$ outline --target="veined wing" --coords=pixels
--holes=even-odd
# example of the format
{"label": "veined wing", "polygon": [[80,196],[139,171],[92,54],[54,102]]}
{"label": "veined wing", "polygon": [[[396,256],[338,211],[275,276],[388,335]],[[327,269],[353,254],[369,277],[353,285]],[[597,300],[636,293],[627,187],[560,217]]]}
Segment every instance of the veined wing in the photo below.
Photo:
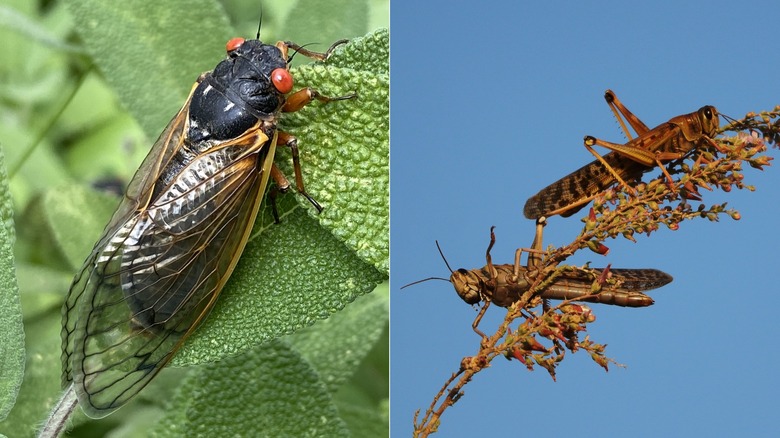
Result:
{"label": "veined wing", "polygon": [[77,287],[80,282],[87,281],[84,277],[90,275],[90,269],[94,267],[99,253],[104,251],[106,246],[121,228],[143,209],[140,205],[139,199],[150,197],[161,171],[181,147],[183,143],[187,113],[186,109],[189,105],[190,98],[180,111],[169,123],[157,140],[132,179],[121,202],[80,271],[74,279],[62,308],[63,327],[61,331],[62,347],[62,374],[61,381],[63,388],[73,380],[71,361],[73,350],[73,339],[77,314],[77,303],[82,302],[82,296],[86,289],[85,285]]}
{"label": "veined wing", "polygon": [[[123,404],[146,385],[169,360],[184,340],[207,314],[232,271],[246,242],[266,186],[276,145],[258,130],[249,130],[248,134],[214,148],[196,157],[177,173],[165,188],[154,187],[159,175],[151,178],[139,172],[134,179],[145,178],[136,194],[130,193],[112,220],[111,227],[100,241],[74,281],[63,309],[63,386],[73,381],[83,409],[92,417],[105,416]],[[119,215],[128,202],[131,206],[126,215]],[[143,166],[161,160],[147,158]]]}
{"label": "veined wing", "polygon": [[617,285],[605,284],[598,293],[594,294],[591,289],[593,282],[591,277],[581,272],[564,272],[548,287],[542,293],[542,297],[557,299],[578,299],[582,297],[589,296],[585,301],[629,307],[645,307],[653,304],[653,300],[642,292],[662,287],[673,280],[672,276],[662,271],[654,269],[610,269],[611,275],[621,283]]}
{"label": "veined wing", "polygon": [[632,291],[639,292],[651,290],[661,287],[673,281],[673,277],[665,272],[655,269],[626,269],[617,268],[609,270],[611,274],[621,280],[619,288],[626,291]]}
{"label": "veined wing", "polygon": [[[568,209],[560,213],[562,217],[568,217],[579,211],[596,195],[606,190],[616,182],[613,174],[598,160],[594,161],[586,165],[542,189],[535,195],[528,199],[524,207],[524,214],[526,218],[539,218],[568,207]],[[649,168],[615,152],[610,152],[602,157],[616,172],[626,182],[638,179]]]}
{"label": "veined wing", "polygon": [[[192,92],[178,113],[172,119],[160,135],[141,165],[134,175],[125,192],[124,198],[107,225],[100,241],[96,243],[95,248],[102,246],[110,231],[114,231],[132,215],[136,210],[141,209],[149,202],[162,169],[166,168],[174,156],[182,146],[186,131],[187,109],[190,105]],[[194,91],[197,83],[192,87]]]}

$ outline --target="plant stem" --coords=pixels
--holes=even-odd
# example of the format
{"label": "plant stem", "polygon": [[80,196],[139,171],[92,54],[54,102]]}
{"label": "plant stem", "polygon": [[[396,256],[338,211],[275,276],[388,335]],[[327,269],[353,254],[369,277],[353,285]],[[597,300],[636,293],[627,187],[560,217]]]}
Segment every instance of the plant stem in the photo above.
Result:
{"label": "plant stem", "polygon": [[70,384],[53,408],[44,425],[39,432],[38,438],[56,438],[61,436],[71,415],[73,414],[78,403],[78,400],[72,383]]}

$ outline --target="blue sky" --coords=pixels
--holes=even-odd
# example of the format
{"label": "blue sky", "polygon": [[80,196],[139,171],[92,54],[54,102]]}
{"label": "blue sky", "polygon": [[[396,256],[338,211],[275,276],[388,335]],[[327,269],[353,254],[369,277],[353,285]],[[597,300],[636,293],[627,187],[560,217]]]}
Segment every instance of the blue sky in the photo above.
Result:
{"label": "blue sky", "polygon": [[[391,6],[392,51],[391,244],[391,435],[411,436],[413,410],[425,408],[462,359],[477,352],[479,340],[470,327],[477,311],[461,301],[447,282],[429,282],[401,291],[399,286],[429,276],[449,276],[433,242],[438,238],[452,267],[481,268],[491,225],[496,225],[495,263],[511,263],[515,248],[530,245],[534,224],[521,215],[525,200],[547,184],[593,159],[581,144],[585,134],[617,142],[625,139],[602,97],[608,87],[650,127],[709,103],[733,118],[780,105],[776,38],[780,4],[771,1],[645,2],[474,2],[462,5],[447,1],[395,2]],[[742,213],[741,221],[685,221],[677,232],[663,230],[634,244],[624,240],[609,241],[609,256],[581,253],[570,262],[628,268],[653,267],[672,274],[675,282],[652,293],[657,304],[642,310],[593,305],[598,321],[589,328],[593,340],[608,344],[607,355],[628,366],[604,372],[583,352],[567,356],[554,383],[543,370],[528,372],[516,361],[497,360],[465,387],[465,396],[443,415],[439,436],[509,436],[545,433],[614,436],[766,436],[777,432],[776,414],[780,399],[780,358],[776,330],[780,306],[777,272],[780,160],[763,172],[746,169],[746,180],[757,187],[757,192],[703,192],[706,203],[727,202]],[[579,233],[582,213],[567,219],[552,218],[545,232],[545,244],[564,245]],[[492,307],[480,327],[491,332],[503,317],[504,310]]]}

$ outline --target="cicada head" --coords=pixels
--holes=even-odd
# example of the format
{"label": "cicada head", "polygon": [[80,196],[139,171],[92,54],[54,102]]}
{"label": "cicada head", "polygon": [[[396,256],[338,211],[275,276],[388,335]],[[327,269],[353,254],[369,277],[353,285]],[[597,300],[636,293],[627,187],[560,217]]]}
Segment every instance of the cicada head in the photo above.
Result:
{"label": "cicada head", "polygon": [[277,46],[265,44],[259,40],[244,40],[240,38],[233,38],[226,44],[227,58],[218,64],[212,72],[206,74],[193,93],[189,109],[189,122],[188,139],[193,142],[200,142],[210,140],[225,140],[237,137],[261,121],[273,122],[285,101],[285,94],[291,91],[293,83],[292,78],[287,68],[288,64],[286,56]]}
{"label": "cicada head", "polygon": [[[233,81],[234,86],[240,97],[252,108],[264,114],[274,114],[284,101],[284,94],[290,92],[293,84],[292,77],[287,69],[287,56],[275,45],[268,45],[257,39],[253,40],[245,40],[239,44],[240,39],[233,38],[226,47],[228,51],[228,58],[217,66],[213,74],[224,74],[223,78]],[[224,71],[218,72],[221,66]]]}

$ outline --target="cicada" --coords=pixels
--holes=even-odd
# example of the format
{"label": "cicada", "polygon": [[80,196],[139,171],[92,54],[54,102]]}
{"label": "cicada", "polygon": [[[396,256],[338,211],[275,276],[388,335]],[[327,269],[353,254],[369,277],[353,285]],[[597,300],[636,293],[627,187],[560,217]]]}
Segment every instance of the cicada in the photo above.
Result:
{"label": "cicada", "polygon": [[271,175],[276,182],[276,190],[285,191],[291,186],[273,162],[277,145],[291,148],[298,190],[320,211],[321,207],[303,189],[296,138],[276,129],[281,112],[296,111],[315,99],[323,102],[353,98],[355,94],[330,98],[308,88],[292,93],[293,79],[289,71],[288,49],[324,62],[342,41],[335,43],[324,53],[312,52],[292,42],[264,43],[258,39],[232,38],[226,45],[227,57],[211,71],[200,75],[181,110],[173,117],[130,182],[124,198],[91,253],[73,281],[62,310],[62,387],[72,384],[84,413],[97,419],[114,411],[145,387],[168,362],[189,335],[208,314],[235,267],[247,241]]}

